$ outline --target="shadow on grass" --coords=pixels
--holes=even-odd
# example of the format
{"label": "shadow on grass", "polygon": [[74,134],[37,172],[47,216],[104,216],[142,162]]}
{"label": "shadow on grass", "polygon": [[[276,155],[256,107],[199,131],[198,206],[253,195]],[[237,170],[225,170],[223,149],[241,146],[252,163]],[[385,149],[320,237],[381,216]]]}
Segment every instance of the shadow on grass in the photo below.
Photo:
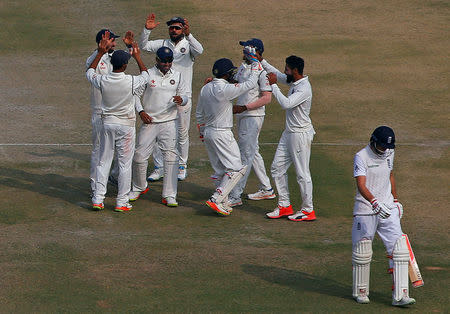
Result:
{"label": "shadow on grass", "polygon": [[[307,291],[331,296],[353,301],[351,294],[353,286],[344,284],[329,278],[318,276],[294,270],[285,269],[272,266],[266,266],[247,264],[243,264],[242,267],[244,273],[260,278],[265,281],[279,285],[287,286],[293,289],[301,291]],[[390,303],[390,296],[376,292],[370,291],[371,301],[388,304]]]}
{"label": "shadow on grass", "polygon": [[89,178],[68,177],[57,174],[36,174],[24,171],[24,170],[0,167],[0,185],[1,185],[22,190],[26,190],[44,195],[53,198],[57,198],[79,206],[80,206],[80,200],[89,200]]}

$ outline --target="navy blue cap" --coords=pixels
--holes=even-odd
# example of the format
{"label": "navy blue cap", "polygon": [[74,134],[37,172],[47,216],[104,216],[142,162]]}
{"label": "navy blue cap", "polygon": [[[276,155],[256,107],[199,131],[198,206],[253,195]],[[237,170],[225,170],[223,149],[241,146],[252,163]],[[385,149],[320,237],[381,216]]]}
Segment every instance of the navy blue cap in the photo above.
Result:
{"label": "navy blue cap", "polygon": [[123,50],[116,50],[112,55],[110,60],[113,67],[118,68],[122,67],[124,64],[128,64],[128,62],[131,56],[129,53]]}
{"label": "navy blue cap", "polygon": [[174,17],[172,18],[168,21],[165,23],[169,26],[174,23],[181,23],[184,27],[185,23],[184,18],[180,17]]}
{"label": "navy blue cap", "polygon": [[231,60],[226,58],[221,58],[216,61],[213,66],[212,72],[215,77],[221,77],[226,74],[230,71],[237,68],[233,65],[233,64]]}
{"label": "navy blue cap", "polygon": [[110,38],[116,38],[120,37],[119,35],[115,35],[111,30],[107,29],[103,29],[99,31],[96,36],[96,40],[97,44],[101,41],[102,37],[105,33],[107,31],[109,31],[110,35]]}
{"label": "navy blue cap", "polygon": [[254,38],[251,39],[247,41],[239,41],[239,43],[240,45],[245,47],[246,46],[252,46],[256,48],[260,53],[263,53],[264,51],[264,47],[263,43],[260,39]]}
{"label": "navy blue cap", "polygon": [[169,48],[164,46],[162,47],[161,47],[157,50],[156,55],[160,61],[165,61],[172,62],[173,60],[173,51]]}
{"label": "navy blue cap", "polygon": [[394,132],[390,127],[386,126],[379,126],[373,132],[370,140],[374,142],[384,148],[389,149],[394,149],[395,147],[395,136]]}

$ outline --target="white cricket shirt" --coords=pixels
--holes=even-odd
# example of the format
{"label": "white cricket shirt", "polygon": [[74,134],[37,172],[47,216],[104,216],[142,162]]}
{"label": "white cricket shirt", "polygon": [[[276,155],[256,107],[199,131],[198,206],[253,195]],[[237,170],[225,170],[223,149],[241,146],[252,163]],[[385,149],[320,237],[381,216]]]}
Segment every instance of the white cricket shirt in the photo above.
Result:
{"label": "white cricket shirt", "polygon": [[[113,69],[113,67],[110,61],[112,54],[105,53],[100,60],[95,70],[97,74],[105,75],[111,73]],[[91,92],[90,99],[92,112],[97,114],[101,114],[102,110],[101,109],[102,98],[100,90],[91,85]],[[96,50],[86,59],[86,70],[87,70],[97,55],[98,51]]]}
{"label": "white cricket shirt", "polygon": [[[181,96],[183,100],[181,105],[185,105],[188,100],[188,89],[185,81],[182,77],[181,73],[171,68],[165,75],[155,66],[148,70],[148,76],[147,83],[144,90],[140,90],[138,94],[143,94],[142,100],[143,110],[151,116],[153,123],[157,123],[175,120],[177,117],[177,104],[173,100],[173,96]],[[136,109],[139,113],[142,109],[139,108],[139,104],[137,104]]]}
{"label": "white cricket shirt", "polygon": [[187,96],[190,98],[192,94],[192,86],[193,66],[196,56],[197,56],[203,53],[203,47],[192,34],[183,38],[175,45],[175,43],[169,39],[149,40],[148,39],[152,31],[145,28],[145,26],[141,36],[139,45],[141,49],[154,53],[160,48],[164,46],[170,48],[173,52],[173,56],[174,58],[172,66],[174,70],[180,72],[188,88],[188,92]]}
{"label": "white cricket shirt", "polygon": [[198,124],[205,124],[205,127],[209,127],[219,129],[231,129],[233,126],[232,100],[253,88],[257,86],[258,77],[262,69],[258,62],[252,69],[252,72],[247,81],[240,83],[232,84],[223,79],[215,78],[201,89],[197,105],[196,115]]}
{"label": "white cricket shirt", "polygon": [[[286,131],[291,132],[305,132],[310,131],[313,127],[311,120],[309,116],[312,102],[312,89],[308,77],[306,76],[301,79],[289,84],[290,86],[287,97],[283,95],[276,83],[271,85],[273,94],[283,109],[286,109]],[[265,70],[269,73],[276,73],[278,81],[287,85],[287,76],[268,63],[265,59],[261,63]]]}
{"label": "white cricket shirt", "polygon": [[135,105],[134,94],[135,94],[144,87],[148,80],[148,75],[147,71],[143,71],[140,75],[136,76],[127,75],[123,72],[118,73],[112,72],[106,75],[100,75],[96,73],[94,69],[90,68],[86,73],[87,78],[95,88],[100,89],[102,97],[101,114],[104,123],[114,123],[132,126],[134,126],[136,118],[135,115]]}
{"label": "white cricket shirt", "polygon": [[[244,106],[257,100],[261,96],[261,92],[271,92],[272,89],[266,76],[267,72],[263,71],[259,74],[258,81],[258,85],[245,93],[238,97],[236,104],[242,106]],[[236,74],[235,78],[239,83],[246,81],[250,77],[251,73],[251,66],[244,61],[239,68]],[[235,115],[240,116],[265,116],[265,106],[261,107],[253,110],[247,110],[243,112]]]}
{"label": "white cricket shirt", "polygon": [[[380,202],[387,204],[388,206],[393,203],[393,197],[391,189],[390,174],[393,169],[394,155],[394,150],[389,150],[382,156],[375,154],[370,147],[370,145],[367,145],[354,156],[354,177],[362,176],[366,176],[366,187],[374,196]],[[362,214],[373,214],[372,207],[369,201],[368,201],[362,196],[357,187],[353,215]]]}

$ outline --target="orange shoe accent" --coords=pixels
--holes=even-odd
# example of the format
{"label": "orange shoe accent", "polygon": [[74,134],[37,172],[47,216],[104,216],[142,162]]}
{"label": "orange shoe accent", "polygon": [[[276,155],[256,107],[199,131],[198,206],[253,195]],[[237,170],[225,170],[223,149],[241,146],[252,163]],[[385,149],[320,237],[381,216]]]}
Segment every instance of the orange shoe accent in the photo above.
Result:
{"label": "orange shoe accent", "polygon": [[314,209],[313,211],[308,213],[309,212],[304,211],[302,212],[308,216],[305,220],[308,221],[312,221],[316,220],[316,217]]}
{"label": "orange shoe accent", "polygon": [[145,190],[140,193],[140,196],[145,194],[149,191],[149,187],[148,186]]}
{"label": "orange shoe accent", "polygon": [[129,211],[133,208],[130,206],[131,207],[126,206],[116,206],[115,209],[115,211],[120,212]]}
{"label": "orange shoe accent", "polygon": [[278,216],[271,216],[267,215],[268,218],[275,219],[280,218],[286,216],[292,215],[293,213],[293,209],[292,205],[286,206],[288,207],[283,207],[279,205],[278,206],[279,212]]}
{"label": "orange shoe accent", "polygon": [[102,203],[98,203],[100,204],[93,204],[92,207],[93,210],[98,210],[96,211],[104,209],[104,204]]}
{"label": "orange shoe accent", "polygon": [[230,212],[227,212],[223,211],[217,207],[216,203],[213,202],[208,200],[207,202],[206,200],[206,205],[216,212],[221,215],[226,216],[230,215]]}

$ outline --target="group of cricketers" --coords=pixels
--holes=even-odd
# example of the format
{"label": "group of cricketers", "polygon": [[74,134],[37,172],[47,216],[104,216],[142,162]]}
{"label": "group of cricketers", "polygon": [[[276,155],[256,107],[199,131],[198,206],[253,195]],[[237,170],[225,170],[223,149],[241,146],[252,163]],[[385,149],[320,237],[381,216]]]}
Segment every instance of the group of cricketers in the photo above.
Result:
{"label": "group of cricketers", "polygon": [[[102,210],[108,181],[116,182],[118,191],[115,210],[120,212],[132,210],[130,203],[149,191],[148,183],[163,178],[162,203],[170,207],[179,206],[176,198],[178,181],[186,180],[189,145],[189,132],[192,103],[192,82],[194,61],[203,51],[202,45],[191,33],[188,19],[175,17],[166,22],[169,33],[169,39],[149,40],[152,30],[160,24],[153,13],[147,17],[139,42],[135,42],[133,33],[129,30],[122,39],[128,50],[115,50],[117,35],[104,28],[96,36],[97,48],[87,60],[87,78],[91,84],[92,128],[92,149],[90,174],[93,210]],[[278,206],[265,217],[272,219],[286,217],[292,221],[316,221],[312,197],[313,189],[309,165],[311,146],[315,132],[310,117],[312,90],[308,77],[303,74],[304,60],[296,55],[285,58],[285,68],[282,73],[263,58],[264,44],[259,38],[239,42],[243,49],[243,62],[237,69],[228,58],[218,59],[213,65],[211,78],[207,78],[200,92],[195,113],[200,137],[204,143],[214,173],[211,177],[217,188],[205,204],[220,215],[230,215],[234,207],[242,205],[243,191],[252,168],[260,182],[259,191],[246,196],[251,200],[272,199],[276,196],[266,172],[263,159],[259,151],[258,140],[265,116],[265,105],[270,103],[273,95],[285,113],[285,128],[279,141],[271,168],[271,173],[278,195]],[[412,250],[400,224],[404,207],[398,202],[393,171],[395,133],[389,126],[379,126],[371,135],[369,144],[354,156],[354,170],[357,189],[354,208],[354,220],[352,232],[353,296],[358,303],[369,303],[369,281],[372,241],[377,231],[387,249],[393,282],[392,305],[405,306],[416,302],[409,297],[408,264]],[[295,213],[290,200],[287,172],[293,163],[302,201],[300,209]],[[147,69],[141,58],[141,50],[155,54],[155,65]],[[140,71],[140,75],[128,75],[124,73],[131,57],[135,59]],[[136,139],[135,123],[137,114],[143,122]],[[152,156],[155,168],[147,178],[148,159]],[[278,86],[278,82],[289,85],[289,92],[285,96]],[[237,141],[233,134],[233,119],[236,123]]]}

